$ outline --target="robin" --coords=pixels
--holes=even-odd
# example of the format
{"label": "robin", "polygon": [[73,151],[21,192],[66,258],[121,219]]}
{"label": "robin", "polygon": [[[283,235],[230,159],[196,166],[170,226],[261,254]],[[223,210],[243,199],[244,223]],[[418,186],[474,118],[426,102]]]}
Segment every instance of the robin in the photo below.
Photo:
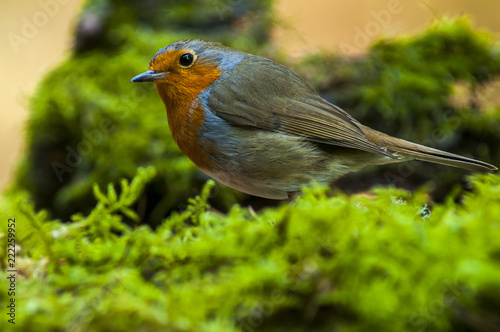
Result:
{"label": "robin", "polygon": [[252,195],[273,199],[283,199],[294,197],[300,192],[301,187],[314,181],[321,184],[330,184],[344,174],[357,171],[368,165],[379,165],[416,159],[465,169],[477,172],[491,172],[497,170],[495,166],[476,160],[427,147],[390,136],[363,125],[340,108],[321,98],[313,88],[294,72],[268,59],[238,51],[214,42],[192,39],[175,42],[159,50],[149,63],[149,70],[132,78],[131,82],[153,82],[166,108],[169,127],[175,142],[197,167],[209,176],[230,187]]}

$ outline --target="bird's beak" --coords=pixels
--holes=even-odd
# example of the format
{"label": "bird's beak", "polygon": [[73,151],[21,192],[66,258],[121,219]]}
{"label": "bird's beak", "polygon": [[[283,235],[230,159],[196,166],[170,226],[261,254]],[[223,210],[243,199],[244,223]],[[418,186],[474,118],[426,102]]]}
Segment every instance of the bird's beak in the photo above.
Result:
{"label": "bird's beak", "polygon": [[136,76],[132,78],[130,82],[151,82],[164,78],[167,73],[163,72],[158,72],[153,70],[149,70]]}

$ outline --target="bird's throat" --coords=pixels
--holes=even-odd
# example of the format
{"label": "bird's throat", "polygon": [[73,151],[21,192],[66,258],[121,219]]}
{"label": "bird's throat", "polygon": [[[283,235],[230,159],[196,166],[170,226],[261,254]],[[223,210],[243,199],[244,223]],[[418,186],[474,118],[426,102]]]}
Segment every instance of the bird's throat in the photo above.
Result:
{"label": "bird's throat", "polygon": [[208,158],[208,154],[199,139],[205,118],[205,111],[198,99],[196,99],[189,104],[169,103],[165,102],[169,127],[174,140],[182,152],[198,167],[203,170],[211,167],[212,163]]}

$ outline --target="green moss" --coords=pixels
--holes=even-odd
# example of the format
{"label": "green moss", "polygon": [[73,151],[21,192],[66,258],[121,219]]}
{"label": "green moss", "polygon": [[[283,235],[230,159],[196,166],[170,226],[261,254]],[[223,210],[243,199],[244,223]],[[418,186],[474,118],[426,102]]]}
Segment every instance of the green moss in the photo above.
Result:
{"label": "green moss", "polygon": [[[448,330],[453,326],[479,328],[465,313],[473,313],[488,322],[494,322],[500,309],[497,299],[500,286],[500,230],[497,217],[500,213],[500,176],[477,176],[472,179],[474,191],[465,195],[463,206],[458,206],[452,201],[426,209],[427,197],[423,190],[413,193],[395,189],[377,188],[376,199],[338,194],[329,199],[324,188],[311,188],[293,205],[284,205],[257,213],[237,205],[225,216],[208,208],[207,201],[214,183],[209,182],[198,197],[191,200],[186,211],[169,217],[154,231],[145,226],[124,224],[125,216],[136,218],[136,212],[129,210],[156,172],[152,168],[140,170],[133,182],[122,181],[120,196],[111,184],[104,193],[96,187],[94,191],[98,203],[90,215],[75,215],[71,224],[53,220],[25,205],[25,197],[6,196],[0,203],[2,209],[22,223],[18,228],[31,230],[17,236],[22,248],[18,255],[19,272],[17,301],[19,314],[16,329],[56,330],[68,327],[80,330],[104,331],[151,330],[195,331],[330,331],[334,329],[349,331],[383,330],[394,331]],[[9,325],[2,319],[0,325],[4,331]],[[8,285],[4,277],[1,282],[4,289]],[[0,297],[4,303],[6,294],[2,291]],[[7,260],[2,251],[2,263]]]}

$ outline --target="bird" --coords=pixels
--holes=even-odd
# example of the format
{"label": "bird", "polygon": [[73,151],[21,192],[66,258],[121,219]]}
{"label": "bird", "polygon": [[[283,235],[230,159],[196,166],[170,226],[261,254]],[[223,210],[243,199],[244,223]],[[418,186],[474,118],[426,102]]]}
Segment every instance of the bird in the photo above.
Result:
{"label": "bird", "polygon": [[269,59],[240,51],[215,42],[198,39],[184,39],[172,43],[160,49],[149,62],[148,70],[132,78],[130,82],[153,82],[166,108],[168,123],[172,136],[179,148],[202,172],[225,185],[250,195],[279,200],[294,199],[300,195],[302,187],[315,183],[330,185],[347,173],[358,171],[369,165],[382,165],[415,159],[485,173],[496,171],[496,167],[487,163],[414,143],[387,135],[362,124],[339,107],[320,97],[314,88],[293,71]]}

